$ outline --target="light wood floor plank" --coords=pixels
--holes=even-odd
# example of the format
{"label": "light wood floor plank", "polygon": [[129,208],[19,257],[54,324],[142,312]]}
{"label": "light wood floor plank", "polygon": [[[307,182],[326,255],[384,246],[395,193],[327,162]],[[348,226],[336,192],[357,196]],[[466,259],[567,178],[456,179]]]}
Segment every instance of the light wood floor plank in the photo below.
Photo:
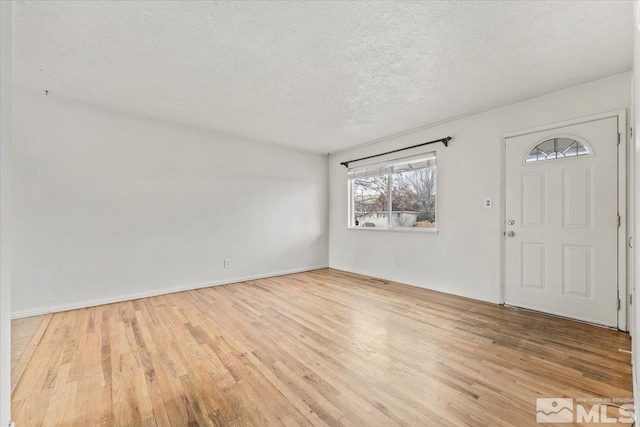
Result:
{"label": "light wood floor plank", "polygon": [[536,397],[631,397],[630,356],[617,350],[631,348],[628,334],[522,310],[513,309],[329,269],[202,289],[52,315],[12,396],[16,425],[41,426],[382,426],[534,426]]}
{"label": "light wood floor plank", "polygon": [[24,371],[49,324],[52,314],[45,314],[47,315],[36,316],[28,318],[13,320],[12,325],[12,375],[11,392],[13,393]]}
{"label": "light wood floor plank", "polygon": [[40,316],[36,316],[25,318],[11,320],[11,367],[12,371],[21,358],[39,326],[44,318],[44,314]]}

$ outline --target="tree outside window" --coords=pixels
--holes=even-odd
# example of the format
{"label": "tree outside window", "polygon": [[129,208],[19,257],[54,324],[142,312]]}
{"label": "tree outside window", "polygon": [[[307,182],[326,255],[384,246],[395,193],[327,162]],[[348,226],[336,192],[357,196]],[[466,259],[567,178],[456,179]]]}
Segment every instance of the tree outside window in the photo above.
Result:
{"label": "tree outside window", "polygon": [[436,167],[435,156],[432,154],[424,158],[414,159],[410,161],[404,160],[386,164],[354,169],[349,171],[351,195],[351,227],[388,228],[436,228]]}

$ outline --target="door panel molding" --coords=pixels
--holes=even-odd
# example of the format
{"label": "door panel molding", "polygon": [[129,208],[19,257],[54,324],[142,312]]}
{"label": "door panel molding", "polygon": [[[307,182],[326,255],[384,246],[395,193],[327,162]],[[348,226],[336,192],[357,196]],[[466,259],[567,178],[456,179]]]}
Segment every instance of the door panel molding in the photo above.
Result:
{"label": "door panel molding", "polygon": [[[593,202],[591,194],[593,167],[583,168],[579,168],[563,169],[562,201],[563,223],[564,228],[593,228],[592,217],[593,219]],[[572,207],[578,204],[584,208],[579,211]]]}
{"label": "door panel molding", "polygon": [[562,263],[563,273],[562,284],[563,294],[568,295],[581,297],[592,298],[593,259],[594,251],[592,246],[580,245],[563,245]]}
{"label": "door panel molding", "polygon": [[[546,243],[530,242],[521,242],[521,276],[521,285],[520,286],[545,291],[546,273]],[[537,268],[529,268],[535,266],[537,263]]]}
{"label": "door panel molding", "polygon": [[[531,172],[522,176],[521,190],[522,198],[521,202],[522,216],[521,221],[522,227],[546,227],[546,173],[535,172]],[[536,198],[533,200],[525,196],[532,196],[535,194]]]}

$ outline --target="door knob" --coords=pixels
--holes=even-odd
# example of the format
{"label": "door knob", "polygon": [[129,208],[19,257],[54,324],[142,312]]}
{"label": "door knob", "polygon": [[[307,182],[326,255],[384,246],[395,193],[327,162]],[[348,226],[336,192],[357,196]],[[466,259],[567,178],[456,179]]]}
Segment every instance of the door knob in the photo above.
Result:
{"label": "door knob", "polygon": [[507,231],[507,236],[509,237],[513,237],[515,236],[515,232],[513,231],[509,231],[508,233]]}
{"label": "door knob", "polygon": [[511,226],[515,224],[515,221],[511,219],[507,221],[508,225],[512,225]]}

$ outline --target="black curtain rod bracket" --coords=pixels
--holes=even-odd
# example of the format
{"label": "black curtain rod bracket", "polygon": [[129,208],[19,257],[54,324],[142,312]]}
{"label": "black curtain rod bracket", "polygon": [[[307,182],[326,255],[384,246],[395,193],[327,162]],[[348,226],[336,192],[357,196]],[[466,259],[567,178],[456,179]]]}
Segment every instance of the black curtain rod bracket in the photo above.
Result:
{"label": "black curtain rod bracket", "polygon": [[411,149],[435,143],[442,142],[447,148],[452,137],[448,136],[447,137],[427,142],[403,148],[390,151],[383,153],[365,157],[348,161],[341,162],[341,164],[348,168],[349,164],[350,163],[373,158],[402,151]]}

